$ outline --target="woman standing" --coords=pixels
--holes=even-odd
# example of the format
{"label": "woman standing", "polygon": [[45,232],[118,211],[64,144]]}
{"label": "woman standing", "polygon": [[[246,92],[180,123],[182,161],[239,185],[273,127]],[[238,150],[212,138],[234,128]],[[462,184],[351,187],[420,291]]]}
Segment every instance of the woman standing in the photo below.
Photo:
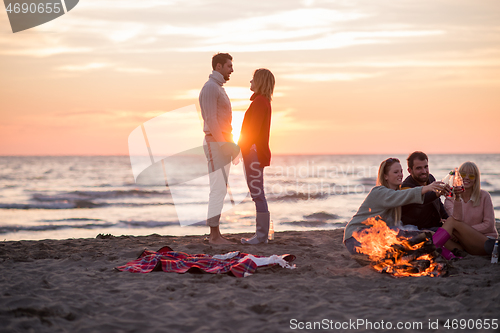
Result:
{"label": "woman standing", "polygon": [[246,178],[248,187],[256,208],[256,232],[254,236],[248,239],[241,239],[242,244],[252,244],[267,243],[270,219],[270,215],[264,191],[263,177],[264,167],[270,166],[271,154],[269,147],[269,141],[271,118],[271,102],[274,89],[275,81],[274,75],[267,69],[257,69],[254,73],[253,78],[250,82],[250,90],[254,92],[250,99],[252,102],[245,114],[238,143],[240,147],[243,159]]}

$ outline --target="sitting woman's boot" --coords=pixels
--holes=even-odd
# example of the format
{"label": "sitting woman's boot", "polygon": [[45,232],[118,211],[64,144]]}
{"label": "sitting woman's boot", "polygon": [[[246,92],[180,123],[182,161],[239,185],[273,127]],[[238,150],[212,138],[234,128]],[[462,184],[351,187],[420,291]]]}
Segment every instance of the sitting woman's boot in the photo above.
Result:
{"label": "sitting woman's boot", "polygon": [[451,251],[446,248],[447,247],[442,246],[441,249],[441,254],[446,260],[457,259],[462,259],[462,257],[458,257],[454,255]]}
{"label": "sitting woman's boot", "polygon": [[437,247],[435,248],[441,248],[451,237],[449,233],[444,229],[443,228],[439,228],[434,234],[432,237],[434,245]]}
{"label": "sitting woman's boot", "polygon": [[449,233],[444,229],[443,228],[439,228],[434,234],[432,238],[435,246],[437,247],[435,248],[441,248],[441,254],[446,260],[450,260],[455,258],[459,258],[460,260],[460,257],[456,257],[452,252],[444,247],[444,245],[451,237]]}
{"label": "sitting woman's boot", "polygon": [[252,238],[246,239],[242,238],[241,241],[242,244],[249,244],[253,245],[261,243],[268,243],[268,237],[270,221],[270,212],[257,212],[256,219],[256,233]]}

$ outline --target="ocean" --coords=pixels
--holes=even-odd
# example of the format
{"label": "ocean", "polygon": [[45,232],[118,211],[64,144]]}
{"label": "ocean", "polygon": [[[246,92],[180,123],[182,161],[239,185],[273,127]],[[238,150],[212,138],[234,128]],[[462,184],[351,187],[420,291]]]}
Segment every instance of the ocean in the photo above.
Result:
{"label": "ocean", "polygon": [[[144,180],[133,173],[130,157],[125,156],[1,156],[0,164],[0,240],[29,240],[83,238],[95,238],[98,234],[127,235],[202,235],[208,232],[208,227],[204,225],[208,199],[208,178],[199,175],[200,164],[206,167],[206,161],[186,159],[173,165],[164,165],[165,176],[158,181]],[[350,219],[375,183],[379,164],[384,158],[395,157],[401,159],[406,178],[406,155],[274,155],[270,167],[265,168],[265,189],[275,231],[296,230],[310,230],[343,228]],[[429,155],[430,172],[439,180],[443,178],[448,172],[468,160],[475,162],[481,170],[481,187],[492,195],[496,219],[500,219],[500,154],[480,154],[476,155]],[[221,232],[226,233],[251,232],[255,230],[254,222],[255,210],[247,189],[241,163],[231,169],[229,182],[230,186],[221,220]],[[195,174],[187,179],[181,175]],[[165,185],[165,178],[170,185]]]}

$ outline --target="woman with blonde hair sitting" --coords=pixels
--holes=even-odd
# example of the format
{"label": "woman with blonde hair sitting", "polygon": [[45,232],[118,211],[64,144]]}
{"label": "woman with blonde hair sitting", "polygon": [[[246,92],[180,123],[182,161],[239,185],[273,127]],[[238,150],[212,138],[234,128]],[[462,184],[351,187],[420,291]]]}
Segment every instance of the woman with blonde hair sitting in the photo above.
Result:
{"label": "woman with blonde hair sitting", "polygon": [[465,162],[459,167],[459,172],[463,179],[464,183],[464,188],[453,188],[454,198],[450,197],[446,198],[445,203],[445,208],[454,221],[446,221],[443,227],[453,240],[446,244],[446,247],[450,249],[456,248],[463,249],[471,254],[482,255],[486,255],[491,254],[494,242],[493,240],[488,241],[488,238],[493,239],[498,238],[498,233],[495,226],[495,221],[494,210],[490,194],[486,191],[480,189],[480,171],[476,164],[472,162]]}

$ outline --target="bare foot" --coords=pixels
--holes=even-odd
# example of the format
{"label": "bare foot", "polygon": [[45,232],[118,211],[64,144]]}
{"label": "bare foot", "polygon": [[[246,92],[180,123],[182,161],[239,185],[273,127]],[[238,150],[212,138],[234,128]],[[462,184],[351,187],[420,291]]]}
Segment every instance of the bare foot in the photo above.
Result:
{"label": "bare foot", "polygon": [[209,238],[209,244],[223,245],[226,244],[235,244],[235,243],[229,240],[221,236],[223,235],[211,235]]}
{"label": "bare foot", "polygon": [[220,232],[219,226],[215,226],[217,227],[210,227],[210,233],[208,239],[209,244],[215,244],[219,245],[230,244],[237,244],[224,238]]}

